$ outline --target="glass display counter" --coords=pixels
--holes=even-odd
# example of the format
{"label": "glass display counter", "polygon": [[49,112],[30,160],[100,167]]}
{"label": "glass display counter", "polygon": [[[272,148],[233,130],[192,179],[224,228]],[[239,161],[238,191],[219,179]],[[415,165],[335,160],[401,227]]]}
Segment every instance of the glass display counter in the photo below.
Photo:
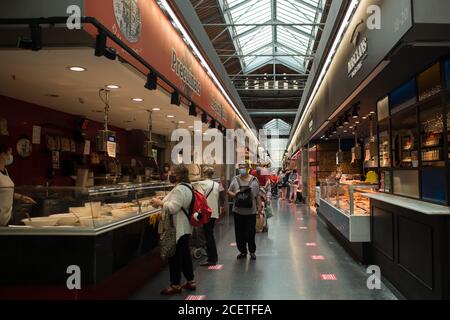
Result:
{"label": "glass display counter", "polygon": [[159,263],[157,249],[159,238],[157,231],[157,225],[159,209],[151,207],[153,197],[164,197],[174,186],[164,183],[147,183],[145,184],[121,184],[110,186],[86,188],[60,187],[22,187],[11,190],[0,190],[4,194],[15,194],[14,198],[19,201],[23,195],[34,199],[35,204],[13,203],[12,221],[6,226],[0,227],[0,245],[3,249],[0,253],[0,285],[53,285],[64,288],[67,278],[67,267],[75,265],[82,270],[82,284],[88,286],[112,279],[113,275],[124,269],[134,265],[132,262],[155,256],[153,263]]}
{"label": "glass display counter", "polygon": [[378,185],[366,184],[355,182],[350,182],[343,184],[338,183],[334,181],[324,181],[321,186],[321,196],[320,213],[340,232],[351,242],[370,242],[370,200],[363,194],[377,192]]}
{"label": "glass display counter", "polygon": [[[155,213],[159,212],[158,208],[152,207],[151,202],[154,197],[164,197],[172,188],[172,184],[160,183],[148,183],[144,184],[119,184],[112,186],[86,188],[68,187],[16,187],[13,192],[33,199],[36,204],[13,203],[12,219],[8,226],[0,227],[0,234],[18,233],[25,234],[97,234],[108,231],[112,228],[119,228],[125,224],[144,219]],[[0,192],[8,192],[6,189]]]}

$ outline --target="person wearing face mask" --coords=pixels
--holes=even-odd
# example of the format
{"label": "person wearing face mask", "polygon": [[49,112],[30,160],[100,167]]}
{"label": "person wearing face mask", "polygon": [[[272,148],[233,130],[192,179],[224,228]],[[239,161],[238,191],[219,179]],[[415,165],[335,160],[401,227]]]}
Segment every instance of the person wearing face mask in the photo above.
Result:
{"label": "person wearing face mask", "polygon": [[255,241],[256,231],[256,222],[257,214],[262,212],[262,204],[259,195],[259,182],[255,177],[249,174],[249,164],[242,164],[238,166],[240,174],[233,179],[228,190],[228,194],[234,201],[233,210],[235,222],[235,231],[237,247],[240,253],[237,257],[238,261],[247,257],[248,251],[250,254],[251,260],[256,260],[256,245]]}
{"label": "person wearing face mask", "polygon": [[12,147],[0,143],[0,226],[7,226],[12,216],[13,200],[20,201],[29,204],[35,204],[34,200],[26,196],[21,195],[17,193],[14,193],[14,183],[10,177],[6,168],[8,166],[13,165],[13,160]]}
{"label": "person wearing face mask", "polygon": [[169,164],[165,163],[163,167],[163,171],[162,171],[160,176],[161,180],[161,181],[165,182],[169,182],[170,168]]}
{"label": "person wearing face mask", "polygon": [[[173,170],[176,180],[176,184],[172,191],[162,200],[155,197],[152,201],[152,206],[162,208],[161,213],[170,215],[176,230],[176,247],[174,256],[169,258],[170,286],[160,292],[163,295],[169,295],[180,294],[183,289],[190,291],[195,291],[197,287],[194,278],[193,264],[189,245],[190,237],[194,229],[183,210],[189,210],[192,199],[192,191],[187,185],[191,184],[189,177],[189,171],[187,167],[183,165],[176,165]],[[185,284],[181,285],[181,275],[183,274],[187,281]]]}

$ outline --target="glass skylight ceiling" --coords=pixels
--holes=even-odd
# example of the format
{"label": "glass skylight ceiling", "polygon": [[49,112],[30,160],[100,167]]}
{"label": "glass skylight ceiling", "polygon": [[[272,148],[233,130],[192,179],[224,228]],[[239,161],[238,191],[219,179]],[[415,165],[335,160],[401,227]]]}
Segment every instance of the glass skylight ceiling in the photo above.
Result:
{"label": "glass skylight ceiling", "polygon": [[320,27],[319,22],[321,21],[325,0],[219,0],[226,22],[229,26],[235,47],[240,59],[244,74],[249,73],[268,64],[282,64],[300,73],[305,72],[308,63],[311,59],[313,54],[312,50],[317,33]]}

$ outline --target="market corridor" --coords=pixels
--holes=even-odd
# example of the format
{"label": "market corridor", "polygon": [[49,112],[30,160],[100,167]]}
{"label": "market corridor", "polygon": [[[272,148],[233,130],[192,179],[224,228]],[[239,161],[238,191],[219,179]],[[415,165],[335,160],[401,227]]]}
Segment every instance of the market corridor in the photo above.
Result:
{"label": "market corridor", "polygon": [[[392,299],[397,299],[383,284],[382,290],[368,290],[366,286],[367,276],[365,268],[354,261],[335,240],[324,225],[319,221],[314,213],[309,214],[306,206],[293,206],[273,201],[274,217],[270,221],[269,234],[257,234],[257,261],[236,261],[237,252],[235,245],[233,218],[225,219],[216,227],[216,234],[221,270],[210,270],[198,266],[198,261],[194,262],[198,290],[190,297],[191,293],[185,291],[180,295],[169,297],[159,296],[160,290],[168,285],[168,267],[136,293],[133,299],[143,300],[162,299],[181,299],[194,298],[214,300],[284,300],[317,299],[321,300]],[[322,280],[323,275],[330,280]],[[326,260],[313,260],[322,258]]]}

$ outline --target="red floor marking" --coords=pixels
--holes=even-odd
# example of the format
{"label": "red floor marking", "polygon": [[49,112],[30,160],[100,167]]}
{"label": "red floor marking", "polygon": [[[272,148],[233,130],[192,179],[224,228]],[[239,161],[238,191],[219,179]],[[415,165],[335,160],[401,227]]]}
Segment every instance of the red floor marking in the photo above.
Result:
{"label": "red floor marking", "polygon": [[209,265],[208,270],[223,270],[224,266],[222,265],[215,265],[214,266],[210,266]]}
{"label": "red floor marking", "polygon": [[206,296],[204,295],[191,295],[187,296],[185,300],[206,300]]}
{"label": "red floor marking", "polygon": [[312,260],[325,260],[324,256],[318,255],[316,256],[311,256]]}
{"label": "red floor marking", "polygon": [[230,243],[230,247],[235,247],[238,245],[235,243]]}
{"label": "red floor marking", "polygon": [[317,244],[315,243],[306,243],[306,246],[313,247],[317,246]]}
{"label": "red floor marking", "polygon": [[322,274],[321,276],[321,280],[328,281],[336,281],[337,279],[336,275],[334,274]]}

